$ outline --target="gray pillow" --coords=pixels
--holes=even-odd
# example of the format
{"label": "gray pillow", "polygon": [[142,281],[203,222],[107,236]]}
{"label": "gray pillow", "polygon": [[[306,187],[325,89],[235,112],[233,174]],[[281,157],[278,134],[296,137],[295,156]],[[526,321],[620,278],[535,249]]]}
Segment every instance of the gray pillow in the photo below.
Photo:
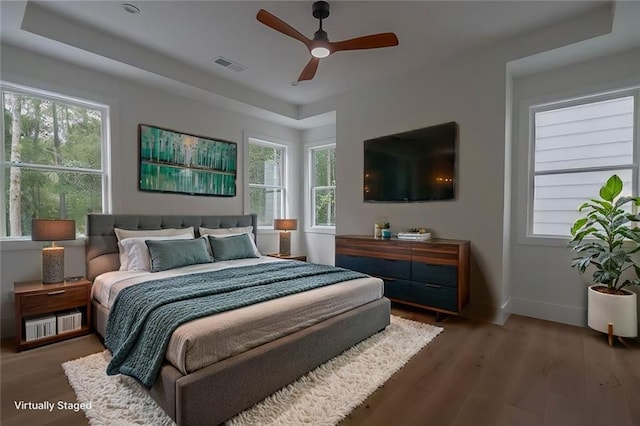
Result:
{"label": "gray pillow", "polygon": [[215,261],[219,261],[249,258],[257,258],[254,248],[254,245],[249,235],[245,233],[237,235],[223,237],[219,238],[209,235],[208,237]]}
{"label": "gray pillow", "polygon": [[207,250],[207,244],[203,237],[198,239],[182,240],[146,240],[145,243],[148,248],[151,261],[151,272],[157,272],[195,264],[211,263],[212,261]]}

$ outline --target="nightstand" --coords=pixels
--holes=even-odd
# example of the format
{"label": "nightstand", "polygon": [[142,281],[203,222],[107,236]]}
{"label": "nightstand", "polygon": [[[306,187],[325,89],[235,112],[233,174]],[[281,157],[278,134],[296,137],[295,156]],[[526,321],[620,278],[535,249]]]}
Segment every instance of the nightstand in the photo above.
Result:
{"label": "nightstand", "polygon": [[[90,305],[91,287],[91,282],[84,278],[78,280],[52,284],[44,284],[40,281],[18,282],[14,284],[16,333],[17,351],[28,349],[82,335],[89,334],[91,327],[91,309]],[[25,320],[29,322],[32,327],[27,332]],[[80,328],[76,328],[78,321],[78,311],[80,315]],[[58,328],[70,330],[61,332]],[[44,334],[46,337],[33,338]],[[27,334],[31,336],[27,341]],[[59,322],[62,327],[57,327]],[[37,322],[41,326],[36,326]]]}
{"label": "nightstand", "polygon": [[282,255],[275,253],[271,253],[273,254],[267,254],[267,256],[272,257],[283,259],[294,260],[305,261],[305,263],[307,259],[305,255]]}

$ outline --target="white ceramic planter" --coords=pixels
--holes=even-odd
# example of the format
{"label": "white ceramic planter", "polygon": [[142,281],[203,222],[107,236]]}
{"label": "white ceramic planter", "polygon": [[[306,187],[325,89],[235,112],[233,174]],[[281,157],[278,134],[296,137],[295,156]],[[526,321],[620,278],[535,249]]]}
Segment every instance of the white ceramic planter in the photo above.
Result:
{"label": "white ceramic planter", "polygon": [[613,335],[623,337],[638,337],[638,329],[636,293],[622,289],[629,295],[614,295],[601,293],[592,289],[596,286],[590,286],[588,290],[588,326],[593,329],[604,333],[608,333],[608,325],[613,323]]}

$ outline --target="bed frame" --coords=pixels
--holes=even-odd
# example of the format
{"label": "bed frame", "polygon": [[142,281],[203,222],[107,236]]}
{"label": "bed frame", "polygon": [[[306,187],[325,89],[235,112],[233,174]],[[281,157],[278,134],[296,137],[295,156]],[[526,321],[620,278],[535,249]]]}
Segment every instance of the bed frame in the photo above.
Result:
{"label": "bed frame", "polygon": [[[148,392],[178,425],[190,425],[219,424],[251,406],[357,343],[385,328],[390,322],[390,304],[388,299],[383,298],[323,321],[312,326],[221,361],[192,373],[184,375],[167,362],[163,365],[157,380]],[[118,248],[114,228],[135,229],[154,229],[194,227],[197,235],[198,227],[217,228],[242,227],[252,225],[255,235],[257,228],[257,215],[219,216],[158,216],[91,214],[87,218],[86,242],[87,276],[91,281],[102,273],[119,269]],[[92,301],[93,311],[93,326],[100,335],[104,336],[108,312],[97,301]]]}

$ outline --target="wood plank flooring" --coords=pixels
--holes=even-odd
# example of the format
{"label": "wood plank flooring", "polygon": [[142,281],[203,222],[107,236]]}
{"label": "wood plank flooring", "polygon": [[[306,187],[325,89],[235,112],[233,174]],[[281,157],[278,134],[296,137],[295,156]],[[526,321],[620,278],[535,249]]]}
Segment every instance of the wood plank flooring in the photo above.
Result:
{"label": "wood plank flooring", "polygon": [[[340,426],[367,425],[437,426],[572,425],[640,425],[640,339],[626,339],[626,347],[619,342],[609,348],[605,335],[591,330],[512,315],[503,327],[452,316],[440,323],[444,331],[342,422]],[[0,417],[2,425],[87,425],[87,420],[81,412],[55,410],[51,412],[16,410],[14,401],[60,401],[75,402],[75,396],[60,366],[63,362],[103,350],[103,346],[94,334],[19,353],[14,352],[15,345],[12,339],[2,340]],[[421,322],[435,323],[435,317],[427,312],[398,305],[393,307],[393,314]]]}

